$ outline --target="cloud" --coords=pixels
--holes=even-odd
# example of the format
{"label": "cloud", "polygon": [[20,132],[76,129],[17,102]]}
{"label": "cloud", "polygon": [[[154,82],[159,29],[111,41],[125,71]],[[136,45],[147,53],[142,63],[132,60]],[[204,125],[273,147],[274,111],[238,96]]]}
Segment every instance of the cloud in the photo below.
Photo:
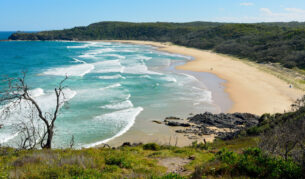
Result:
{"label": "cloud", "polygon": [[305,22],[305,9],[295,8],[282,8],[282,11],[278,12],[275,12],[268,8],[260,8],[256,15],[251,16],[243,15],[245,16],[233,17],[235,16],[227,17],[217,17],[213,19],[214,21],[225,22],[233,22],[244,23],[263,22],[287,22],[294,21]]}
{"label": "cloud", "polygon": [[264,13],[269,15],[273,15],[273,14],[271,10],[267,8],[260,8],[260,11]]}
{"label": "cloud", "polygon": [[242,6],[251,6],[255,5],[251,2],[244,2],[239,4]]}
{"label": "cloud", "polygon": [[261,15],[260,16],[263,22],[264,21],[268,21],[266,22],[275,21],[305,21],[305,10],[297,8],[283,8],[285,9],[281,12],[274,12],[272,11],[268,8],[260,8]]}
{"label": "cloud", "polygon": [[294,13],[305,13],[305,10],[296,8],[285,8],[286,11]]}

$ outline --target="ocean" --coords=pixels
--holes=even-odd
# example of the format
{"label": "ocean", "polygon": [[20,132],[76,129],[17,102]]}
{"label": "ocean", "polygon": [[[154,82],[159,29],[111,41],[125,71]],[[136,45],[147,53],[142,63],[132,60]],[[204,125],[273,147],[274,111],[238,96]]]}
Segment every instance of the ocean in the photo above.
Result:
{"label": "ocean", "polygon": [[[212,94],[202,82],[190,74],[173,70],[176,65],[183,64],[192,59],[191,57],[162,52],[151,46],[126,44],[111,42],[77,42],[55,41],[2,41],[0,45],[0,64],[1,77],[6,76],[14,77],[21,76],[21,71],[26,71],[26,81],[31,90],[31,94],[38,102],[44,112],[53,112],[55,105],[54,87],[67,75],[68,79],[65,83],[65,99],[69,103],[61,108],[60,115],[55,123],[56,129],[53,146],[57,148],[68,147],[73,134],[75,141],[75,147],[92,147],[118,137],[130,129],[137,120],[148,120],[157,119],[161,120],[168,116],[186,116],[190,113],[201,113],[206,111],[215,112],[220,112],[220,108],[213,102]],[[18,141],[18,133],[13,129],[17,119],[21,119],[29,113],[25,108],[0,122],[4,125],[0,132],[0,145],[15,145]],[[0,89],[5,88],[6,83],[0,80]]]}
{"label": "ocean", "polygon": [[0,31],[0,40],[7,40],[10,35],[14,33],[13,31]]}

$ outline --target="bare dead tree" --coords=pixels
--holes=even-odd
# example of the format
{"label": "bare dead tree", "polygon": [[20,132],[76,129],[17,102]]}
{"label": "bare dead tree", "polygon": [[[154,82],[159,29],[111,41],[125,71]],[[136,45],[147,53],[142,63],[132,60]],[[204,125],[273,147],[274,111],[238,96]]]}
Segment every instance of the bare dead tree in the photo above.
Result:
{"label": "bare dead tree", "polygon": [[72,135],[70,142],[70,149],[72,149],[73,148],[75,144],[74,135]]}
{"label": "bare dead tree", "polygon": [[[30,90],[25,80],[26,78],[26,74],[24,71],[21,78],[8,78],[5,80],[8,84],[8,88],[0,92],[0,104],[2,107],[0,115],[0,119],[5,119],[15,112],[15,108],[21,108],[22,104],[26,103],[32,111],[31,115],[25,116],[17,122],[16,129],[20,134],[21,138],[20,146],[21,148],[30,149],[34,148],[38,145],[44,149],[48,149],[52,148],[52,142],[54,134],[54,124],[59,114],[59,110],[66,102],[65,97],[63,92],[64,88],[63,83],[68,79],[67,75],[54,90],[56,98],[55,110],[52,112],[47,111],[43,113],[42,109],[37,102],[31,95],[29,91]],[[44,125],[42,126],[37,126],[36,119]]]}
{"label": "bare dead tree", "polygon": [[297,135],[295,131],[291,131],[295,128],[291,126],[286,126],[289,124],[281,124],[263,135],[262,135],[260,144],[261,148],[266,150],[273,154],[279,155],[283,157],[286,161],[288,159],[292,150],[294,150],[299,141],[296,139]]}
{"label": "bare dead tree", "polygon": [[175,147],[177,146],[178,142],[178,136],[176,136]]}

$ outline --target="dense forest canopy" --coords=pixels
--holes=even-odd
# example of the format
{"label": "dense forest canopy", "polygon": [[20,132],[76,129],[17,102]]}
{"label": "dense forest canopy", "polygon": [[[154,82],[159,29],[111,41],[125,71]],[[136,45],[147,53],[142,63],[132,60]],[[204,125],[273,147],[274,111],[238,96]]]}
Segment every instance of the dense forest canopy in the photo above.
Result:
{"label": "dense forest canopy", "polygon": [[206,49],[213,50],[220,53],[228,54],[247,59],[261,63],[279,63],[286,67],[291,68],[297,67],[305,70],[305,23],[294,22],[284,23],[277,22],[273,23],[262,23],[248,24],[226,23],[202,22],[176,23],[139,23],[117,22],[101,22],[92,24],[86,27],[77,27],[70,29],[51,31],[46,31],[35,33],[24,33],[20,32],[13,34],[8,38],[11,40],[146,40],[164,42],[171,42],[175,44],[202,49]]}

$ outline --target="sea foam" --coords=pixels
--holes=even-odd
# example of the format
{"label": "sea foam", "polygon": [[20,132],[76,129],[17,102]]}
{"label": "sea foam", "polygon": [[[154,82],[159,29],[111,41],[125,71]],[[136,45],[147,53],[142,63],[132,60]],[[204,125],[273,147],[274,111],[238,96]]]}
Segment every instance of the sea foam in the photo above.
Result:
{"label": "sea foam", "polygon": [[133,107],[133,105],[131,101],[129,100],[125,100],[127,101],[123,101],[118,103],[110,104],[102,106],[101,107],[101,108],[106,109],[116,109],[116,110],[120,109],[124,109]]}
{"label": "sea foam", "polygon": [[81,58],[89,58],[96,59],[97,57],[97,55],[104,53],[110,52],[114,52],[115,50],[111,48],[100,48],[102,49],[90,50],[89,52],[83,53],[85,54],[78,56]]}
{"label": "sea foam", "polygon": [[107,60],[109,61],[105,61],[94,63],[95,67],[96,67],[94,71],[96,73],[121,73],[123,72],[125,67],[122,66],[119,60]]}
{"label": "sea foam", "polygon": [[162,73],[160,73],[148,70],[148,69],[146,65],[142,60],[141,62],[133,63],[132,65],[126,66],[125,67],[123,70],[123,73],[132,74],[143,74],[158,75],[162,75]]}
{"label": "sea foam", "polygon": [[126,79],[126,78],[119,74],[115,75],[109,76],[100,76],[97,78],[106,80],[113,79]]}
{"label": "sea foam", "polygon": [[116,83],[102,88],[100,88],[100,90],[104,90],[112,88],[120,87],[122,85],[120,83]]}
{"label": "sea foam", "polygon": [[13,134],[9,133],[1,133],[0,136],[0,144],[2,144],[8,142],[18,136],[19,133],[17,132]]}
{"label": "sea foam", "polygon": [[77,64],[79,65],[75,65],[64,67],[55,68],[49,69],[42,74],[46,75],[63,76],[78,76],[82,77],[88,73],[89,73],[95,68],[93,64]]}
{"label": "sea foam", "polygon": [[126,57],[121,55],[115,54],[106,54],[102,56],[104,56],[115,57],[119,59],[126,59]]}
{"label": "sea foam", "polygon": [[97,142],[83,146],[86,148],[88,148],[103,144],[109,142],[109,141],[122,135],[130,129],[133,125],[137,116],[143,111],[143,108],[142,107],[139,107],[135,108],[131,108],[118,111],[112,113],[108,113],[100,116],[95,117],[94,120],[105,122],[103,121],[111,121],[111,122],[116,124],[117,127],[121,128],[121,129],[117,134],[110,138],[106,139],[102,141]]}
{"label": "sea foam", "polygon": [[73,59],[75,63],[81,63],[86,64],[86,62],[85,61],[74,58]]}

